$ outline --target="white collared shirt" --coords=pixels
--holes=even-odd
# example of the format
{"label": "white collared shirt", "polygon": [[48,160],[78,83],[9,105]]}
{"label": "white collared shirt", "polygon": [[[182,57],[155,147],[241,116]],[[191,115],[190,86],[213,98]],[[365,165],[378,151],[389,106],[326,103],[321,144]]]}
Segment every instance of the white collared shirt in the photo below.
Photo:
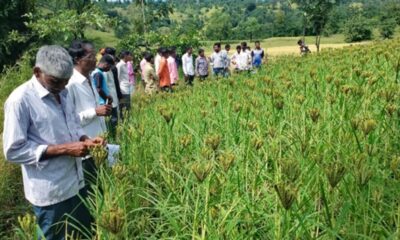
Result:
{"label": "white collared shirt", "polygon": [[110,94],[113,100],[112,103],[112,108],[117,108],[119,105],[119,101],[116,88],[115,82],[114,75],[111,69],[110,71],[109,71],[105,73],[107,77],[107,86]]}
{"label": "white collared shirt", "polygon": [[92,81],[90,81],[78,71],[74,69],[73,74],[66,88],[68,89],[70,97],[75,106],[77,114],[79,115],[81,125],[87,136],[93,138],[101,135],[107,131],[104,118],[105,117],[97,116],[95,109],[100,105],[97,101],[100,97],[92,84]]}
{"label": "white collared shirt", "polygon": [[9,162],[21,164],[25,196],[28,201],[34,205],[40,207],[52,205],[61,202],[77,195],[79,191],[84,185],[82,162],[80,159],[65,155],[60,156],[45,160],[41,158],[49,145],[56,145],[74,142],[78,142],[81,137],[85,134],[81,126],[73,104],[68,96],[68,90],[63,90],[59,95],[60,99],[60,103],[56,100],[55,96],[42,86],[34,75],[30,80],[23,84],[13,91],[5,103],[4,116],[3,148],[5,157]]}
{"label": "white collared shirt", "polygon": [[154,61],[155,71],[157,74],[160,66],[161,59],[161,55],[160,54],[156,54]]}
{"label": "white collared shirt", "polygon": [[241,51],[242,52],[238,53],[237,52],[233,55],[231,59],[235,66],[235,69],[240,70],[249,70],[250,68],[251,62],[251,58],[248,53]]}
{"label": "white collared shirt", "polygon": [[211,64],[213,68],[226,68],[227,66],[227,60],[228,56],[222,51],[218,52],[213,52],[213,53],[210,58],[210,64]]}
{"label": "white collared shirt", "polygon": [[121,93],[125,95],[130,94],[130,89],[131,84],[129,80],[129,75],[128,70],[127,63],[122,60],[120,60],[116,66],[118,71],[118,77],[120,85]]}
{"label": "white collared shirt", "polygon": [[190,54],[186,53],[182,56],[182,65],[183,71],[185,75],[193,76],[195,75],[194,68],[193,55],[188,55]]}

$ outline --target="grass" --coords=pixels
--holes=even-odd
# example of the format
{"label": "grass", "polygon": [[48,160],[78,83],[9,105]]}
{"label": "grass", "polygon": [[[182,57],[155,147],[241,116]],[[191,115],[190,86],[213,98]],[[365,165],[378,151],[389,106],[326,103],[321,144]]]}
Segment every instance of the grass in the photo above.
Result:
{"label": "grass", "polygon": [[[1,155],[0,160],[0,204],[1,208],[0,217],[0,239],[5,239],[7,235],[12,234],[10,230],[16,224],[16,216],[20,215],[26,212],[29,207],[24,201],[21,171],[19,166],[9,164],[4,159],[3,155]],[[24,58],[13,67],[6,70],[0,77],[0,100],[2,103],[0,106],[0,120],[3,124],[4,115],[3,105],[10,93],[19,85],[32,77],[32,68],[29,58]],[[3,132],[3,125],[0,125],[0,132]]]}
{"label": "grass", "polygon": [[[302,37],[276,37],[260,40],[262,46],[267,52],[271,56],[276,56],[292,54],[298,54],[299,50],[297,45],[297,41]],[[327,37],[323,37],[321,40],[321,49],[327,48],[340,48],[344,46],[348,46],[352,44],[345,43],[345,38],[343,34],[337,34]],[[240,45],[241,41],[246,41],[250,47],[254,48],[254,44],[248,40],[231,40],[227,42],[231,45],[231,50],[232,54],[235,51],[236,45]],[[315,44],[315,36],[308,36],[304,39],[309,46],[312,51],[316,51]],[[205,41],[201,43],[205,47],[206,53],[210,55],[212,52],[214,41]],[[226,44],[225,42],[222,43]]]}
{"label": "grass", "polygon": [[[266,47],[272,47],[293,46],[297,46],[297,41],[302,37],[272,37],[274,38],[269,38],[260,40],[262,44]],[[321,43],[324,44],[329,44],[344,43],[345,38],[343,34],[336,34],[328,37],[324,37],[321,39]],[[310,45],[315,42],[315,37],[313,36],[306,36],[306,43]],[[245,40],[231,40],[228,42],[232,45],[238,45],[243,41],[247,41]],[[213,45],[214,41],[203,41],[204,45]],[[249,39],[247,42],[250,43]]]}
{"label": "grass", "polygon": [[116,46],[118,43],[119,39],[116,37],[115,37],[114,33],[110,32],[105,32],[92,29],[88,29],[85,33],[85,35],[89,40],[93,41],[98,48],[105,47],[116,47]]}
{"label": "grass", "polygon": [[[283,55],[298,54],[299,52],[297,42],[301,37],[272,37],[274,38],[259,39],[263,48],[266,49],[269,55],[274,57]],[[345,36],[342,34],[334,34],[327,37],[321,37],[321,50],[329,48],[340,48],[353,45],[360,44],[371,43],[371,41],[366,41],[359,43],[345,43]],[[236,45],[240,45],[241,42],[246,41],[250,47],[254,47],[250,40],[231,40],[227,41],[223,41],[223,44],[229,43],[231,46],[231,51],[234,52]],[[316,52],[315,41],[315,36],[306,36],[305,39],[306,44],[309,46],[311,51]],[[205,49],[207,54],[211,54],[213,50],[212,46],[216,41],[203,41],[202,44]],[[379,40],[379,30],[374,28],[373,35],[373,40]],[[400,37],[400,26],[396,30],[394,38]]]}
{"label": "grass", "polygon": [[256,74],[235,75],[229,79],[211,80],[202,83],[196,82],[195,88],[187,88],[181,83],[174,94],[161,94],[151,97],[140,94],[136,95],[132,112],[118,128],[117,141],[121,146],[121,162],[112,169],[100,166],[101,172],[99,180],[104,188],[104,193],[97,193],[92,209],[98,220],[97,234],[100,239],[273,239],[396,239],[400,237],[399,227],[400,211],[397,192],[400,185],[400,147],[398,126],[400,122],[399,105],[399,55],[400,39],[366,46],[356,46],[302,58],[280,57]]}
{"label": "grass", "polygon": [[[188,88],[181,82],[174,94],[160,94],[150,97],[139,93],[133,100],[133,111],[117,129],[117,139],[109,139],[121,145],[120,163],[112,169],[101,165],[99,181],[105,191],[96,193],[89,204],[98,224],[95,230],[99,239],[293,239],[399,239],[400,213],[398,194],[400,183],[400,147],[398,126],[400,122],[399,106],[400,94],[399,56],[400,39],[338,50],[326,50],[319,55],[313,54],[303,58],[277,57],[264,69],[255,74],[235,75],[228,79],[212,79],[202,83],[196,82],[194,88]],[[11,234],[9,229],[16,224],[15,217],[24,213],[27,205],[23,202],[20,169],[3,161],[0,165],[0,204],[9,210],[1,212],[0,237]],[[30,62],[26,60],[21,62],[20,68],[14,68],[0,78],[0,98],[3,102],[14,88],[31,77]]]}

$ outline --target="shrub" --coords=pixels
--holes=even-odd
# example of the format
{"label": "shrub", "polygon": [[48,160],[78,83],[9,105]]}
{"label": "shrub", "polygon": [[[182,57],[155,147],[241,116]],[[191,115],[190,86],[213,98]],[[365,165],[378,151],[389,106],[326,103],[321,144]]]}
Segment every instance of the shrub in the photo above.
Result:
{"label": "shrub", "polygon": [[[20,167],[6,162],[2,154],[0,157],[0,205],[2,209],[0,212],[0,239],[6,238],[6,235],[11,233],[10,228],[16,221],[15,215],[19,215],[26,211],[24,203],[22,180]],[[12,91],[18,86],[32,77],[32,70],[31,57],[29,54],[25,54],[21,61],[17,63],[14,67],[5,70],[0,77],[0,102],[2,103],[0,106],[0,120],[3,124],[4,112],[3,107],[4,103]],[[0,133],[3,129],[3,125],[0,126]]]}
{"label": "shrub", "polygon": [[372,38],[372,32],[371,28],[368,23],[367,19],[366,19],[362,17],[357,17],[359,18],[355,18],[351,19],[346,23],[344,31],[345,37],[345,41],[348,42],[354,42],[367,40],[371,40]]}
{"label": "shrub", "polygon": [[133,54],[135,59],[142,59],[142,52],[146,50],[147,51],[155,52],[158,47],[175,47],[178,55],[182,55],[186,50],[186,48],[190,46],[194,48],[199,47],[200,43],[199,38],[194,34],[180,34],[173,32],[169,34],[165,34],[161,35],[155,32],[151,32],[149,33],[140,35],[135,33],[129,35],[118,43],[117,49],[125,49],[131,51]]}
{"label": "shrub", "polygon": [[392,38],[395,32],[396,26],[396,20],[392,18],[391,19],[387,19],[383,20],[381,25],[380,26],[380,36],[384,39],[388,39]]}

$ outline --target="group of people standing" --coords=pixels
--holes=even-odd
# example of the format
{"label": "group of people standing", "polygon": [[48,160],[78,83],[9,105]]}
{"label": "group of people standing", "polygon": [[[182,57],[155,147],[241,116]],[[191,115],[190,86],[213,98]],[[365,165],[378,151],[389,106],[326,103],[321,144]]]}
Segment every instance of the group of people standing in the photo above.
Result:
{"label": "group of people standing", "polygon": [[[105,48],[100,51],[101,56],[98,62],[93,44],[87,41],[74,40],[67,49],[55,45],[41,47],[37,54],[32,78],[14,90],[5,103],[3,142],[4,155],[8,161],[21,165],[25,196],[31,204],[43,237],[48,240],[57,239],[65,239],[66,234],[78,233],[74,226],[80,226],[85,233],[81,236],[92,236],[92,225],[94,220],[84,202],[92,188],[97,170],[90,153],[91,148],[100,146],[107,147],[104,135],[107,131],[112,134],[119,119],[124,116],[123,112],[130,109],[131,96],[135,91],[136,79],[132,53],[128,51],[121,51],[117,58],[116,50],[112,48]],[[210,75],[210,66],[215,76],[229,76],[231,64],[237,72],[248,71],[261,66],[265,54],[258,42],[252,52],[244,42],[237,48],[237,52],[230,57],[230,45],[225,46],[225,50],[221,50],[221,44],[215,43],[213,53],[208,59],[200,48],[198,57],[194,60],[192,48],[188,48],[182,58],[182,67],[186,84],[192,85],[196,76],[203,81]],[[150,94],[159,91],[171,91],[173,86],[177,84],[179,79],[178,63],[175,49],[160,48],[155,58],[150,52],[146,52],[140,64],[141,75],[146,93]]]}
{"label": "group of people standing", "polygon": [[[266,60],[266,56],[258,41],[256,41],[253,51],[248,47],[246,41],[236,47],[236,52],[230,55],[230,44],[225,45],[225,49],[222,51],[220,43],[215,43],[213,47],[213,52],[210,57],[206,57],[204,49],[199,49],[197,58],[194,59],[193,48],[189,46],[182,56],[181,61],[184,80],[187,85],[192,86],[195,78],[198,77],[200,81],[206,80],[211,74],[217,77],[228,77],[231,73],[232,67],[236,73],[250,71],[253,69],[260,68]],[[151,94],[159,90],[164,91],[172,91],[172,87],[177,84],[179,80],[178,61],[175,48],[168,48],[162,47],[158,49],[155,57],[149,52],[145,52],[140,63],[141,73],[146,93]]]}

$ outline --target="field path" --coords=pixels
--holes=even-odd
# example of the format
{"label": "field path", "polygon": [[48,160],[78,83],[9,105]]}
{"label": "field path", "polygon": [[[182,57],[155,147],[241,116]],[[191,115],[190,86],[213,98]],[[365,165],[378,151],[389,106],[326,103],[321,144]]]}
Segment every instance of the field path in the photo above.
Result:
{"label": "field path", "polygon": [[[280,56],[285,55],[293,55],[291,54],[299,55],[299,47],[295,45],[296,46],[284,46],[267,48],[267,54],[272,57]],[[336,48],[350,47],[355,45],[366,44],[371,43],[369,42],[363,42],[359,43],[353,43],[351,44],[347,43],[327,44],[321,44],[320,49],[322,51],[325,49],[329,48],[333,48],[338,49]],[[309,45],[310,49],[313,53],[317,51],[316,46],[314,45]]]}

